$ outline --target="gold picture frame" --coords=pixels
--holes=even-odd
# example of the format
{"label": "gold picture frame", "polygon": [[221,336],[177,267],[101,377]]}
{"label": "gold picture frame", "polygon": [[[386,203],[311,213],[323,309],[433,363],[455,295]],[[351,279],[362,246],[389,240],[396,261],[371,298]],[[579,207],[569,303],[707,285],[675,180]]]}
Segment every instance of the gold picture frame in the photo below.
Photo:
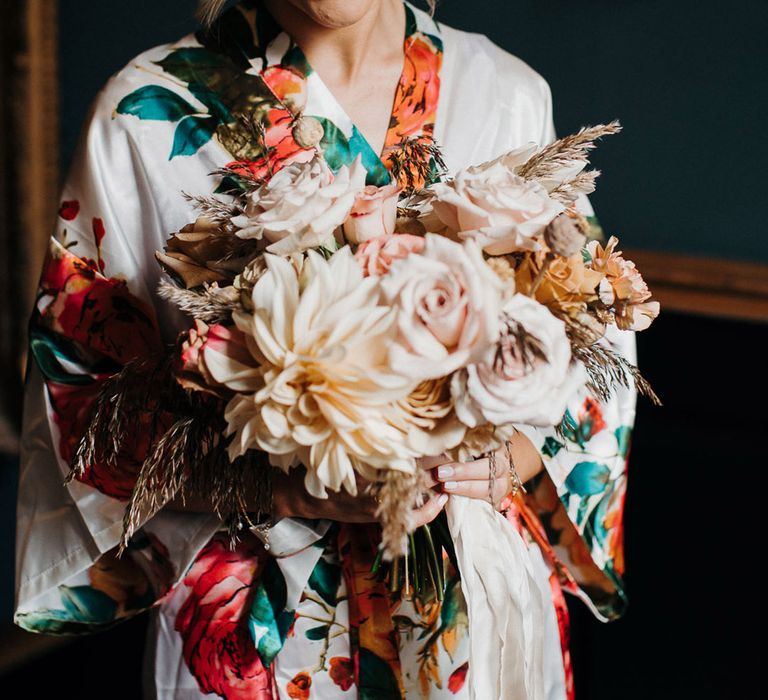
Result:
{"label": "gold picture frame", "polygon": [[44,254],[56,214],[59,184],[58,51],[58,9],[56,0],[16,0],[3,8],[0,80],[0,157],[4,163],[0,175],[0,344],[0,451],[15,452],[18,444],[21,388],[26,358],[26,327]]}

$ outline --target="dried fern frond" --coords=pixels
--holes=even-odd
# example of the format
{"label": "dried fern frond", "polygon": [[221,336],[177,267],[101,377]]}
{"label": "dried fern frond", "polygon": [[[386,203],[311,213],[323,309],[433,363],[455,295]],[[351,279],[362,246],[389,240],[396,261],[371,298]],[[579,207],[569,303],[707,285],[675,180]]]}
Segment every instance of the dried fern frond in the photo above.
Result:
{"label": "dried fern frond", "polygon": [[581,194],[588,195],[595,191],[596,187],[595,181],[602,172],[596,169],[583,171],[571,179],[561,183],[549,193],[550,197],[567,205],[573,203]]}
{"label": "dried fern frond", "polygon": [[160,297],[171,302],[184,312],[197,319],[209,324],[227,322],[231,317],[233,312],[241,308],[240,295],[233,287],[224,288],[208,286],[196,290],[179,287],[162,279],[157,290]]}
{"label": "dried fern frond", "polygon": [[595,140],[607,135],[618,133],[622,128],[618,120],[613,120],[607,125],[601,124],[590,127],[583,127],[577,132],[556,140],[543,148],[517,169],[517,174],[528,179],[541,179],[551,177],[563,168],[570,166],[579,161],[588,162],[588,152],[596,147]]}

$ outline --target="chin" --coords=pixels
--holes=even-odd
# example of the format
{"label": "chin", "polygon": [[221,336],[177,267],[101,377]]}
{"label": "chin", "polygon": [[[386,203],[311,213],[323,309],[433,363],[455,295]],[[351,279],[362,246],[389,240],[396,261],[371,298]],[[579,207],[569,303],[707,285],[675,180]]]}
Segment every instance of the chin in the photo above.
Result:
{"label": "chin", "polygon": [[379,4],[378,0],[286,0],[305,14],[313,21],[326,28],[341,28],[350,26],[356,23],[375,6]]}

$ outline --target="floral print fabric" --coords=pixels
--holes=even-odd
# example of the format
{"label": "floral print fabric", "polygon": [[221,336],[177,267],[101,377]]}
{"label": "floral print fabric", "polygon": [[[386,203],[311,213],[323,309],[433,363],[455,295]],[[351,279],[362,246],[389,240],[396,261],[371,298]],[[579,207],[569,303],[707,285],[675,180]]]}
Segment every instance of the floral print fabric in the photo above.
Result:
{"label": "floral print fabric", "polygon": [[[551,103],[539,77],[474,36],[437,25],[427,14],[406,3],[405,60],[383,152],[376,155],[300,51],[257,2],[244,1],[227,12],[212,30],[144,53],[110,81],[98,99],[67,183],[30,323],[31,365],[27,381],[17,551],[17,625],[42,633],[87,633],[109,626],[152,608],[155,642],[148,652],[148,668],[157,697],[290,698],[466,698],[467,653],[466,612],[456,571],[451,570],[444,602],[392,593],[370,572],[378,541],[377,527],[305,523],[310,539],[268,554],[255,534],[247,533],[232,552],[214,515],[161,511],[147,518],[122,559],[115,556],[124,507],[140,460],[149,448],[149,422],[166,420],[162,411],[136,418],[131,446],[113,465],[93,464],[82,478],[60,486],[101,384],[129,360],[161,352],[187,322],[153,293],[160,275],[152,255],[169,234],[195,218],[181,192],[204,193],[216,187],[223,197],[232,183],[209,175],[228,163],[265,178],[291,162],[312,155],[294,139],[289,103],[323,124],[323,151],[334,169],[362,154],[369,184],[390,182],[393,152],[402,139],[436,137],[450,167],[480,162],[527,141],[551,141]],[[554,631],[549,640],[558,660],[550,697],[573,697],[564,589],[582,597],[601,620],[619,616],[623,609],[622,515],[635,395],[628,391],[605,403],[583,393],[573,397],[560,434],[521,426],[540,449],[547,469],[512,505],[508,516],[545,562],[541,585],[551,594]],[[610,341],[633,360],[634,336],[624,331]],[[484,58],[499,64],[510,84],[503,91]],[[455,108],[457,94],[477,105],[472,114]]]}

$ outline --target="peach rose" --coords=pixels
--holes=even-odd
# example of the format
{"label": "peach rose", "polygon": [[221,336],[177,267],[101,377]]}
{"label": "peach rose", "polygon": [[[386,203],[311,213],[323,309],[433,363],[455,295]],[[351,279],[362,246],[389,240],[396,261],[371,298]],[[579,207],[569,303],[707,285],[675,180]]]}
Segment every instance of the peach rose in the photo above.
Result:
{"label": "peach rose", "polygon": [[345,239],[351,243],[361,243],[371,238],[394,233],[397,214],[397,205],[400,188],[396,183],[381,187],[369,185],[356,195],[355,201],[342,227]]}
{"label": "peach rose", "polygon": [[421,253],[424,248],[424,237],[407,234],[390,234],[369,239],[360,244],[355,254],[356,259],[363,269],[364,276],[378,276],[386,274],[395,260],[403,258],[412,253]]}

